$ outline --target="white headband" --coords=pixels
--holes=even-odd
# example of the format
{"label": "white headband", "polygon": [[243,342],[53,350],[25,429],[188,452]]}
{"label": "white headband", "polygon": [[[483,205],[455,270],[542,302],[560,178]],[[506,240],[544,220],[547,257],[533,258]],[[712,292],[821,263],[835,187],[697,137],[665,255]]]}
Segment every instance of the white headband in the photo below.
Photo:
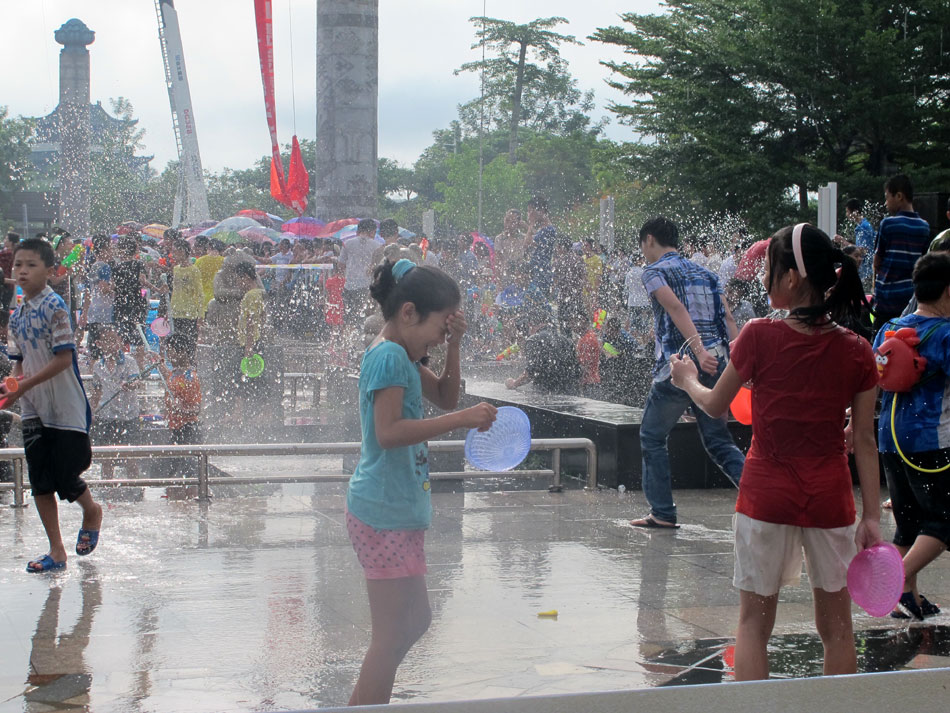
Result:
{"label": "white headband", "polygon": [[801,242],[802,230],[808,223],[799,223],[794,227],[792,237],[792,247],[798,271],[803,278],[807,276],[802,251]]}

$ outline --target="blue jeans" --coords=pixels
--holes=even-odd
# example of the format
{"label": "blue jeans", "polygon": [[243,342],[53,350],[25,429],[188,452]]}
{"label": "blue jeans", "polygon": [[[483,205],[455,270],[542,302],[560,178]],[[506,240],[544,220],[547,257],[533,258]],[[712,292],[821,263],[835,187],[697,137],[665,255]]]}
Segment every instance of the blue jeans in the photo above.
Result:
{"label": "blue jeans", "polygon": [[[659,520],[675,523],[677,518],[676,507],[673,500],[667,439],[670,432],[688,406],[693,404],[686,392],[676,388],[668,379],[661,382],[654,382],[646,401],[641,424],[640,435],[642,458],[642,485],[644,494],[651,507],[651,514]],[[744,463],[744,454],[735,446],[726,424],[726,416],[714,420],[694,404],[694,412],[703,447],[713,461],[734,484],[738,485]],[[712,386],[717,378],[702,374],[701,381],[707,386]]]}

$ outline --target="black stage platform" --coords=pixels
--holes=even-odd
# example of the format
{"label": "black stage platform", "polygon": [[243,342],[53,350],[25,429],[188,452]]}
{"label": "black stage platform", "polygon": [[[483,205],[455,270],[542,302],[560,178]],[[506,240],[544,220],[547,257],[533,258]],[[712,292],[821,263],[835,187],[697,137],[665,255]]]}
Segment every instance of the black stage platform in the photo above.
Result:
{"label": "black stage platform", "polygon": [[[587,437],[596,444],[598,455],[598,483],[603,487],[615,488],[622,484],[627,488],[641,489],[641,458],[639,432],[642,409],[582,397],[543,393],[528,385],[516,390],[509,390],[501,382],[466,380],[464,406],[486,401],[498,406],[513,405],[523,409],[531,419],[533,438],[564,437]],[[733,488],[732,484],[709,459],[702,446],[695,422],[679,422],[672,431],[668,441],[671,463],[672,483],[674,488]],[[729,428],[739,448],[746,452],[751,440],[751,427],[730,420]],[[564,453],[561,466],[569,468],[573,465],[583,468],[583,454]]]}

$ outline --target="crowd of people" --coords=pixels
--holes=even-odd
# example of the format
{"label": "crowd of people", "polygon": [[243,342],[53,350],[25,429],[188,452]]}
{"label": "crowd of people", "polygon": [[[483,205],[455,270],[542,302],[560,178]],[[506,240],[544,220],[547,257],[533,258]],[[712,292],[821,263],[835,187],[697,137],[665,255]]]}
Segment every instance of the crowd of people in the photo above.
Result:
{"label": "crowd of people", "polygon": [[[30,573],[62,569],[67,553],[59,530],[56,497],[79,503],[84,513],[75,553],[88,556],[98,545],[102,514],[81,476],[91,461],[89,434],[95,408],[111,438],[132,429],[134,381],[156,368],[166,388],[166,418],[177,443],[197,441],[201,394],[195,371],[197,349],[205,334],[228,335],[237,358],[257,354],[265,327],[295,314],[295,265],[327,265],[320,281],[322,320],[343,345],[368,332],[358,374],[362,451],[347,493],[346,526],[366,578],[373,632],[351,704],[388,703],[398,664],[430,623],[423,535],[431,520],[427,441],[458,428],[490,429],[497,410],[486,402],[458,411],[462,359],[523,353],[525,373],[507,383],[595,393],[626,349],[633,355],[652,342],[654,363],[640,427],[643,487],[651,511],[630,525],[657,530],[679,528],[671,484],[667,436],[684,411],[693,411],[707,453],[739,490],[735,519],[735,584],[741,595],[734,670],[739,681],[768,677],[767,647],[782,587],[800,578],[803,555],[815,599],[816,627],[824,645],[824,672],[853,673],[857,667],[845,570],[858,551],[881,542],[880,465],[887,479],[907,579],[895,616],[921,620],[940,611],[918,590],[917,575],[950,543],[950,422],[944,400],[950,374],[950,235],[936,236],[913,209],[913,187],[907,176],[894,176],[883,187],[888,216],[873,233],[873,256],[867,255],[868,227],[852,204],[846,209],[856,226],[854,242],[804,223],[782,227],[769,238],[751,243],[735,235],[736,249],[725,256],[701,236],[681,241],[677,223],[658,215],[640,227],[636,253],[601,253],[593,240],[570,240],[553,224],[545,199],[534,198],[525,212],[508,211],[503,232],[492,240],[472,233],[455,242],[400,245],[395,221],[360,220],[355,237],[340,244],[300,242],[246,252],[167,233],[156,247],[134,234],[93,237],[80,292],[75,295],[69,235],[8,241],[9,256],[0,255],[8,289],[19,286],[23,299],[10,318],[8,348],[20,389],[0,388],[8,404],[19,401],[31,485],[51,548],[28,565]],[[882,416],[874,427],[881,375],[902,368],[892,346],[901,333],[926,361],[905,389],[883,385]],[[751,388],[753,441],[745,455],[733,443],[724,415],[741,388]],[[159,316],[171,324],[160,356],[148,355],[145,290],[160,297]],[[77,365],[77,330],[84,330],[95,365],[88,402]],[[861,513],[855,506],[849,451],[860,483]],[[237,367],[222,370],[233,384],[249,378]],[[423,398],[447,412],[426,419]],[[82,303],[78,324],[72,324],[75,304]],[[427,364],[441,350],[439,367]]]}

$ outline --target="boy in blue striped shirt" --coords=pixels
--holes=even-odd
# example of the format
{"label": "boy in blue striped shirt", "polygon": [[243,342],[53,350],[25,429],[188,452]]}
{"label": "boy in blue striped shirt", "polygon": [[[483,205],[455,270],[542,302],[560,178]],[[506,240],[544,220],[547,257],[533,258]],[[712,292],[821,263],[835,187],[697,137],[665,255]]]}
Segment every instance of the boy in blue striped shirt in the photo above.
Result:
{"label": "boy in blue striped shirt", "polygon": [[917,259],[925,252],[930,241],[930,226],[913,210],[913,186],[908,176],[901,174],[892,177],[884,184],[885,202],[889,217],[884,218],[880,223],[874,259],[875,273],[874,308],[876,323],[881,324],[900,315],[913,295],[912,272]]}

